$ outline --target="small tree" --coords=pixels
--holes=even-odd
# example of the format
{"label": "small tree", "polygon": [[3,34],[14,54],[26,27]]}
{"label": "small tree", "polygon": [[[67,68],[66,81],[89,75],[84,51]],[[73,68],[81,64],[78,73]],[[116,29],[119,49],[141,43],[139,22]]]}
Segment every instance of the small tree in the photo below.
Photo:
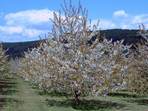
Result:
{"label": "small tree", "polygon": [[[132,55],[130,59],[128,60],[130,61],[128,67],[129,65],[128,70],[129,70],[128,75],[128,86],[129,90],[138,94],[143,95],[147,95],[148,93],[148,34],[146,30],[143,30],[146,28],[142,28],[144,29],[141,29],[139,33],[144,40],[143,44],[138,44],[136,50],[137,50],[136,54]],[[142,26],[144,27],[143,24]]]}
{"label": "small tree", "polygon": [[92,26],[88,22],[87,14],[87,10],[80,5],[80,3],[78,7],[73,6],[70,1],[69,5],[67,5],[66,1],[62,9],[64,13],[59,12],[54,13],[54,19],[52,20],[53,26],[52,32],[50,33],[50,37],[53,37],[53,39],[49,39],[46,43],[41,44],[40,48],[35,48],[31,51],[25,54],[25,58],[20,62],[20,71],[23,75],[23,77],[34,82],[39,85],[42,89],[47,90],[55,90],[60,92],[64,92],[68,94],[72,94],[75,99],[76,104],[79,104],[80,97],[86,95],[107,95],[109,91],[118,89],[122,85],[124,78],[126,74],[126,66],[127,60],[125,50],[128,52],[129,47],[122,44],[123,41],[119,42],[112,43],[112,41],[108,41],[102,36],[98,30],[98,24]]}
{"label": "small tree", "polygon": [[3,49],[2,44],[0,44],[0,77],[5,77],[3,76],[7,75],[8,71],[8,67],[7,56],[5,55],[5,51]]}

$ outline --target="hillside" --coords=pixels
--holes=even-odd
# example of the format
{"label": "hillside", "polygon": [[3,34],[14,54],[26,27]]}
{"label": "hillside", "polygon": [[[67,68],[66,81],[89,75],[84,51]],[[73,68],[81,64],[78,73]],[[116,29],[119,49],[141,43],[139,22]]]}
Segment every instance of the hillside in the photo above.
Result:
{"label": "hillside", "polygon": [[2,43],[3,45],[4,50],[6,50],[6,55],[10,56],[8,57],[11,58],[21,57],[25,54],[23,53],[29,50],[27,49],[31,49],[38,46],[41,41],[30,41],[28,42],[23,42],[9,43]]}
{"label": "hillside", "polygon": [[[134,44],[138,42],[141,42],[142,39],[141,36],[137,35],[138,30],[129,30],[115,29],[112,29],[108,30],[102,30],[101,33],[103,36],[104,34],[107,39],[112,39],[113,41],[122,40],[122,39],[124,40],[124,44]],[[6,51],[7,56],[8,54],[11,59],[11,57],[13,58],[18,57],[22,57],[24,53],[24,51],[28,51],[26,50],[31,49],[38,46],[40,42],[43,42],[40,40],[38,41],[24,42],[8,43],[3,43],[4,49],[8,51]]]}

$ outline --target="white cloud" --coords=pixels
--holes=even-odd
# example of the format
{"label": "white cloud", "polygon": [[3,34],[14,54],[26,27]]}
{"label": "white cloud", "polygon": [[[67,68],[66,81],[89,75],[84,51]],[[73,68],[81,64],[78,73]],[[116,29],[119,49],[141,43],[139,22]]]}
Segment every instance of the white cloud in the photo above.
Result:
{"label": "white cloud", "polygon": [[142,15],[137,15],[133,17],[132,23],[136,24],[139,23],[148,23],[148,14],[140,14]]}
{"label": "white cloud", "polygon": [[[124,23],[120,25],[120,28],[123,29],[133,29],[134,25],[130,24],[129,24]],[[137,28],[137,27],[136,26],[136,28]]]}
{"label": "white cloud", "polygon": [[33,29],[24,29],[22,35],[22,36],[33,37],[38,37],[40,35],[44,33],[47,33],[47,30],[43,30]]}
{"label": "white cloud", "polygon": [[53,12],[55,12],[48,9],[41,9],[39,10],[29,10],[21,11],[14,13],[9,13],[3,16],[5,21],[6,22],[2,25],[0,25],[0,36],[3,36],[3,38],[5,37],[10,38],[14,37],[15,38],[20,38],[19,41],[22,37],[23,41],[25,37],[27,41],[28,40],[32,38],[38,38],[40,35],[47,34],[51,26],[50,25],[50,20],[48,19],[53,19]]}
{"label": "white cloud", "polygon": [[[117,25],[115,26],[119,26],[116,28],[129,29],[136,29],[139,27],[137,26],[141,24],[141,23],[145,25],[147,29],[148,27],[147,28],[148,20],[148,14],[142,14],[134,15],[127,13],[123,10],[118,10],[113,13],[113,18],[111,19],[115,22],[113,23]],[[122,20],[121,18],[122,16]]]}
{"label": "white cloud", "polygon": [[148,22],[146,25],[145,23],[145,28],[148,29]]}
{"label": "white cloud", "polygon": [[[137,29],[140,27],[137,27],[141,24],[144,24],[146,29],[148,29],[148,14],[130,15],[132,14],[125,13],[125,11],[121,10],[119,11],[117,11],[113,13],[113,17],[110,19],[100,19],[100,23],[99,27],[102,29],[111,29],[115,28],[128,29]],[[93,20],[92,23],[92,25],[97,23],[97,20]],[[122,18],[122,19],[120,18],[121,16]]]}
{"label": "white cloud", "polygon": [[[116,26],[111,20],[101,19],[99,23],[99,27],[102,29],[111,29],[116,27]],[[98,20],[92,20],[92,25],[97,24]]]}
{"label": "white cloud", "polygon": [[46,33],[48,31],[46,30],[40,30],[33,28],[27,28],[23,27],[25,28],[18,26],[0,26],[0,32],[8,36],[17,35],[28,37],[35,37],[36,35],[36,37],[43,33]]}
{"label": "white cloud", "polygon": [[19,34],[23,32],[23,28],[19,26],[0,26],[0,32],[2,32],[8,35],[15,34]]}
{"label": "white cloud", "polygon": [[30,10],[22,11],[14,13],[10,13],[5,16],[6,24],[9,25],[17,25],[15,24],[20,25],[25,25],[36,24],[40,24],[49,22],[49,18],[51,18],[52,20],[53,16],[53,11],[51,11],[47,9],[42,9],[38,10]]}
{"label": "white cloud", "polygon": [[116,27],[115,23],[114,23],[110,20],[101,19],[100,22],[100,27],[104,29],[111,29]]}
{"label": "white cloud", "polygon": [[147,27],[148,21],[148,14],[141,14],[133,16],[131,14],[131,16],[126,18],[125,20],[124,18],[121,25],[124,27],[125,25],[127,28],[131,28],[138,29],[139,27],[138,26],[142,24],[144,24],[146,29],[148,29],[148,25]]}
{"label": "white cloud", "polygon": [[113,14],[114,17],[127,17],[129,15],[123,10],[117,10],[119,11],[115,11]]}

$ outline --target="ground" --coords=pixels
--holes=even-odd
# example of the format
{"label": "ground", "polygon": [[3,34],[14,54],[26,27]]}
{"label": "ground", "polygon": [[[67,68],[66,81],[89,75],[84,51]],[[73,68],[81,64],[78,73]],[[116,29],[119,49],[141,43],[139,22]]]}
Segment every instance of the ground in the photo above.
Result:
{"label": "ground", "polygon": [[36,88],[29,83],[18,77],[12,77],[14,78],[0,79],[0,111],[148,111],[148,96],[142,97],[124,92],[111,93],[110,96],[104,97],[86,97],[82,99],[80,105],[75,105],[71,97],[67,98],[64,96],[57,94],[52,93],[48,94],[43,93],[42,91]]}

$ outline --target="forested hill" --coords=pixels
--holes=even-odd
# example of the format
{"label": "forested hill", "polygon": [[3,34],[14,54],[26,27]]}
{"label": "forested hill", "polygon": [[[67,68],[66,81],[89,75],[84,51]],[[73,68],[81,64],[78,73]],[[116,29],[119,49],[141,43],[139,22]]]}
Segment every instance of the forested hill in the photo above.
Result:
{"label": "forested hill", "polygon": [[38,47],[41,41],[39,40],[40,41],[35,41],[23,42],[9,43],[2,43],[3,45],[4,50],[6,50],[6,55],[10,56],[8,57],[11,58],[21,57],[25,54],[23,53],[29,50],[27,49],[31,49],[35,47]]}
{"label": "forested hill", "polygon": [[134,44],[140,42],[141,42],[142,38],[139,34],[138,36],[138,31],[140,30],[133,30],[123,29],[125,30],[119,29],[113,29],[109,30],[105,30],[101,31],[102,35],[103,33],[107,39],[112,39],[113,41],[122,40],[123,39],[124,40],[124,44]]}
{"label": "forested hill", "polygon": [[[137,35],[138,30],[126,30],[116,29],[113,29],[109,30],[103,30],[102,29],[101,34],[106,35],[104,36],[108,39],[113,39],[111,40],[115,41],[119,40],[124,39],[124,43],[126,44],[130,44],[139,42],[141,41],[141,37]],[[40,40],[38,41],[24,42],[8,43],[3,43],[3,46],[6,51],[7,49],[6,54],[10,57],[14,57],[12,58],[18,57],[22,57],[24,53],[24,51],[28,51],[26,50],[31,49],[35,47],[39,47],[38,46],[41,41]]]}

